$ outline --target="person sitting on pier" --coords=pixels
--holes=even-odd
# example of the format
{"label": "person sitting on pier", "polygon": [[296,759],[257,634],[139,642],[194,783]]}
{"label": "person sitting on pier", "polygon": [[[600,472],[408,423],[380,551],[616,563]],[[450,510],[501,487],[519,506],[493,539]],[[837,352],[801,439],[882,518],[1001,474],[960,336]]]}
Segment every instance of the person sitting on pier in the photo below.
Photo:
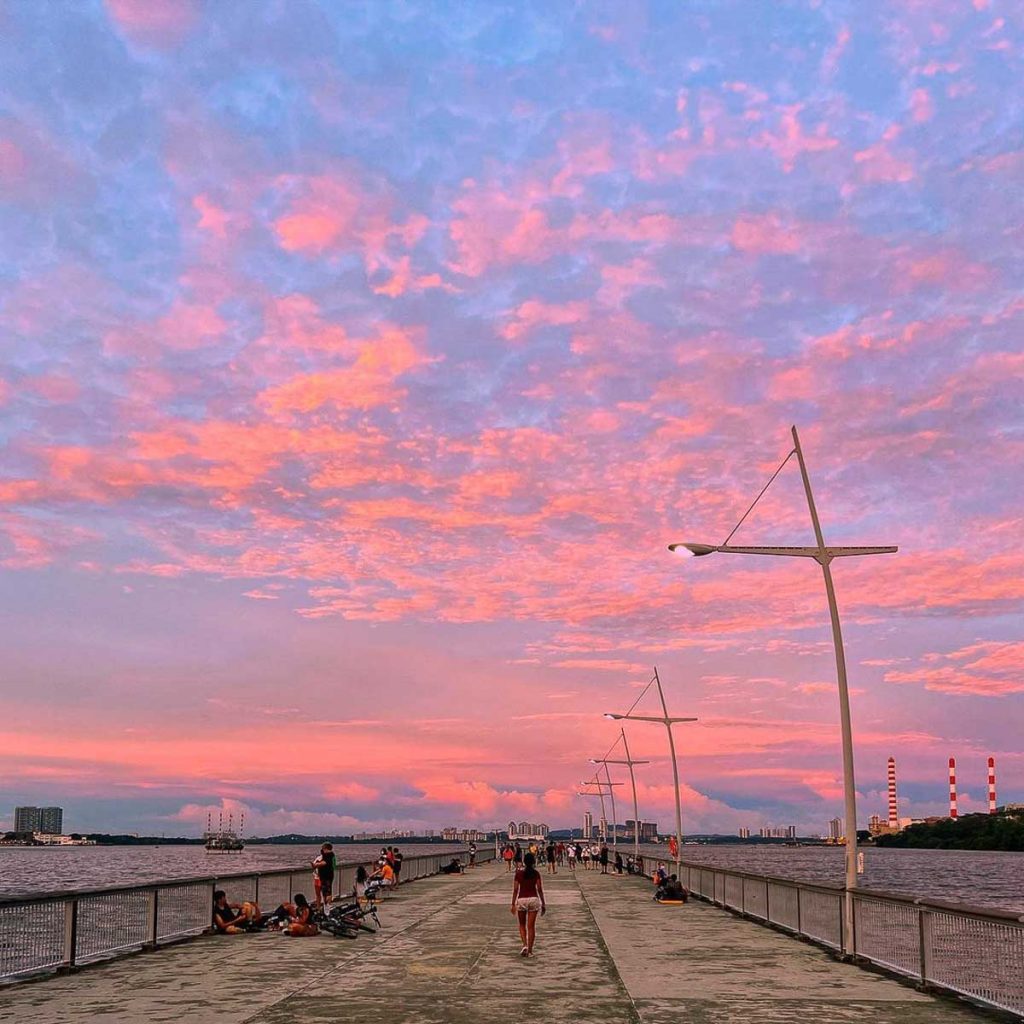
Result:
{"label": "person sitting on pier", "polygon": [[655,892],[654,899],[659,902],[678,902],[683,903],[687,902],[689,894],[679,881],[676,875],[672,874],[663,885],[660,885]]}
{"label": "person sitting on pier", "polygon": [[393,868],[389,862],[385,859],[381,859],[378,863],[378,869],[370,876],[370,880],[379,880],[384,886],[389,888],[393,886],[395,882],[395,873]]}
{"label": "person sitting on pier", "polygon": [[248,902],[229,904],[227,900],[225,891],[218,890],[214,892],[213,917],[213,924],[218,934],[237,934],[252,930],[259,925],[261,918],[260,909],[255,902]]}
{"label": "person sitting on pier", "polygon": [[464,873],[464,869],[458,857],[453,857],[449,863],[441,868],[439,872],[446,874],[459,874]]}
{"label": "person sitting on pier", "polygon": [[298,937],[313,936],[318,935],[318,928],[314,921],[314,911],[303,894],[296,894],[294,900],[294,911],[290,917],[290,921],[285,930],[286,935]]}
{"label": "person sitting on pier", "polygon": [[366,898],[366,891],[369,875],[364,865],[359,865],[356,869],[355,877],[352,894],[361,904]]}

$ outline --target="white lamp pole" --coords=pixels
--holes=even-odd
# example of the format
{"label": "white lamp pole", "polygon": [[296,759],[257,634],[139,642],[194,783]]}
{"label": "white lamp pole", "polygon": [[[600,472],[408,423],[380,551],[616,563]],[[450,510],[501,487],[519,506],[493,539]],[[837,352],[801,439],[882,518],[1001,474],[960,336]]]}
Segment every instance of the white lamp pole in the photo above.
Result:
{"label": "white lamp pole", "polygon": [[853,913],[853,891],[857,884],[857,819],[852,730],[845,658],[839,615],[830,567],[833,558],[872,554],[895,553],[898,546],[826,546],[814,502],[811,486],[796,427],[792,426],[793,447],[786,457],[797,456],[817,546],[732,546],[727,543],[719,545],[689,543],[668,545],[670,550],[685,549],[694,555],[701,556],[717,552],[814,558],[822,568],[831,621],[837,671],[841,726],[845,806],[845,842],[846,850],[844,918],[844,950],[852,954],[854,946]]}
{"label": "white lamp pole", "polygon": [[621,737],[625,752],[625,759],[592,759],[592,763],[617,764],[628,766],[632,791],[634,814],[634,830],[633,834],[634,846],[634,859],[639,856],[639,831],[640,825],[638,811],[637,791],[633,766],[651,762],[643,760],[631,760],[624,730],[622,728]]}
{"label": "white lamp pole", "polygon": [[678,768],[672,726],[677,723],[698,721],[696,717],[669,717],[659,675],[655,666],[653,680],[656,684],[664,715],[660,717],[636,715],[629,713],[624,714],[606,713],[605,717],[614,720],[625,720],[663,723],[667,730],[674,782],[675,798],[676,836],[676,849],[675,858],[676,872],[678,876],[681,856],[682,837],[681,820],[681,797]]}

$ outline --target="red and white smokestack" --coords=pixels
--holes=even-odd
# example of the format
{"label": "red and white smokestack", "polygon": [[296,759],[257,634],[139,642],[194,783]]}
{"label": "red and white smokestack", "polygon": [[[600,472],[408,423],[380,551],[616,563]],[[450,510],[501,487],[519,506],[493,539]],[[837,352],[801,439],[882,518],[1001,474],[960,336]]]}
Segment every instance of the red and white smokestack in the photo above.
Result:
{"label": "red and white smokestack", "polygon": [[994,757],[988,757],[988,807],[990,815],[996,813],[996,791],[995,768],[995,762]]}
{"label": "red and white smokestack", "polygon": [[956,772],[955,758],[949,757],[949,806],[950,808],[949,817],[954,820],[958,819],[956,785]]}
{"label": "red and white smokestack", "polygon": [[896,767],[894,757],[888,758],[888,822],[891,829],[898,829],[899,825],[896,780]]}

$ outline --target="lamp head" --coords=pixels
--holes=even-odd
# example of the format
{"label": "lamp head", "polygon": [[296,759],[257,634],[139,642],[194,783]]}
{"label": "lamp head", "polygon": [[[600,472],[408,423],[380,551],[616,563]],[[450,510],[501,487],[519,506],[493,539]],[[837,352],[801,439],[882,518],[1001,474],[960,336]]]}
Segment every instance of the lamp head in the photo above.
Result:
{"label": "lamp head", "polygon": [[626,716],[620,714],[610,713],[606,713],[602,716],[607,719],[614,720],[620,720],[626,717]]}
{"label": "lamp head", "polygon": [[699,543],[690,543],[679,542],[668,545],[670,551],[686,556],[694,556],[698,557],[708,555],[718,550],[716,546]]}

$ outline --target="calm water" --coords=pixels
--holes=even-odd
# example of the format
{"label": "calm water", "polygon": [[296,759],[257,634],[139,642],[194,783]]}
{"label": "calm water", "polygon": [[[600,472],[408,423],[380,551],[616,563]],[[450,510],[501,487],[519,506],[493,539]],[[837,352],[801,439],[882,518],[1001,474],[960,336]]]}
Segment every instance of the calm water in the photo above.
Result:
{"label": "calm water", "polygon": [[[911,895],[961,901],[970,904],[1024,912],[1024,853],[893,849],[864,849],[865,871],[859,883],[864,888]],[[687,846],[682,851],[683,860],[714,866],[801,880],[843,883],[845,851],[840,847]],[[645,856],[668,857],[665,847],[642,847]]]}
{"label": "calm water", "polygon": [[[239,854],[208,854],[202,846],[76,847],[0,847],[0,896],[22,895],[82,888],[94,888],[282,868],[305,868],[319,852],[319,845],[251,845]],[[336,845],[335,850],[340,863],[368,862],[380,853],[380,844]],[[458,853],[469,848],[458,844],[409,844],[398,847],[406,858],[417,854]],[[487,845],[478,843],[481,852]]]}
{"label": "calm water", "polygon": [[[319,850],[314,846],[250,846],[239,855],[208,855],[201,846],[139,847],[29,848],[0,847],[0,895],[18,895],[68,889],[98,887],[287,867],[306,867]],[[1024,913],[1024,853],[867,849],[862,887],[960,901]],[[684,860],[795,879],[842,883],[844,850],[829,847],[685,846]],[[342,863],[370,860],[379,850],[379,845],[337,846],[336,851]],[[405,856],[466,849],[463,845],[402,845]],[[643,848],[647,857],[668,857],[664,846]],[[627,854],[628,843],[619,848]]]}

